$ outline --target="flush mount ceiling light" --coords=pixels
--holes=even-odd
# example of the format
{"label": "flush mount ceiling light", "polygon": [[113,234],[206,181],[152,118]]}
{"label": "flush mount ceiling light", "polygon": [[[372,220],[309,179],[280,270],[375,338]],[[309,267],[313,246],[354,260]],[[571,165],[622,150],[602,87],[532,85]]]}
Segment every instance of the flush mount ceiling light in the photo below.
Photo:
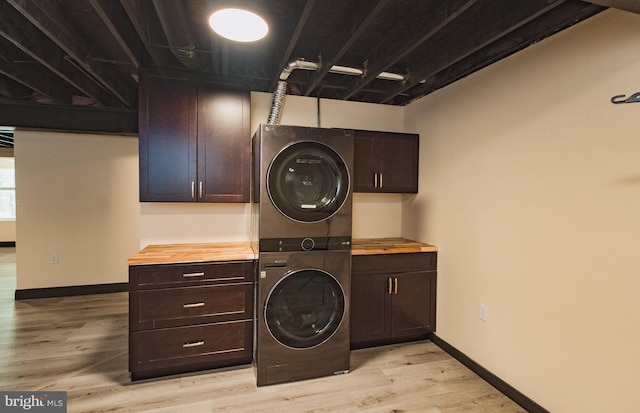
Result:
{"label": "flush mount ceiling light", "polygon": [[268,33],[268,26],[263,18],[254,13],[240,9],[222,9],[212,14],[209,19],[209,24],[215,32],[224,37],[231,40],[241,42],[250,42],[262,39]]}

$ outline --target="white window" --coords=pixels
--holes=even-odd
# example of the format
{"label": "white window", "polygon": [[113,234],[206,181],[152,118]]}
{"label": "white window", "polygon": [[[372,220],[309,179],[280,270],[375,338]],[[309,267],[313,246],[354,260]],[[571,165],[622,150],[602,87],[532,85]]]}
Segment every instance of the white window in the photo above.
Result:
{"label": "white window", "polygon": [[15,198],[15,167],[14,158],[10,157],[0,157],[0,220],[15,220],[16,215]]}

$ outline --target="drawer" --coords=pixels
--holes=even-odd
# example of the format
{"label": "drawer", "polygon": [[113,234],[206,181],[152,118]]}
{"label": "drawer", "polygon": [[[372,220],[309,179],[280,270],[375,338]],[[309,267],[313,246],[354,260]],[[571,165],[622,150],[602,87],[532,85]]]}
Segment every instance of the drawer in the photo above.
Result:
{"label": "drawer", "polygon": [[147,329],[162,328],[225,321],[248,319],[253,316],[253,283],[243,283],[171,288],[167,289],[130,291],[130,331],[136,331]]}
{"label": "drawer", "polygon": [[254,261],[236,261],[232,262],[224,262],[193,264],[166,264],[129,266],[129,290],[160,288],[195,285],[249,281],[253,281],[254,267]]}
{"label": "drawer", "polygon": [[420,253],[407,253],[391,254],[369,255],[357,255],[352,257],[352,273],[397,273],[419,271],[435,271],[437,267],[437,252],[422,252]]}
{"label": "drawer", "polygon": [[247,320],[229,322],[135,332],[130,334],[130,371],[135,372],[142,370],[164,369],[181,366],[196,365],[233,359],[250,357],[252,353],[252,320]]}

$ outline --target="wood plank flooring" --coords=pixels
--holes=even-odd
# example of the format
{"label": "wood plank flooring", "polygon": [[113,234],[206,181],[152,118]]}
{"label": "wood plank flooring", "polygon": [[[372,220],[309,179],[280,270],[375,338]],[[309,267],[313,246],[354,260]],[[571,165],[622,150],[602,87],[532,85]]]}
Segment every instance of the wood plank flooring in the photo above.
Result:
{"label": "wood plank flooring", "polygon": [[414,412],[437,413],[462,412],[468,413],[525,412],[521,408],[432,343],[427,341],[352,351],[350,374],[257,388],[252,367],[245,366],[131,383],[128,371],[128,295],[124,293],[14,301],[15,281],[15,249],[0,247],[0,389],[30,391],[66,391],[68,396],[68,412],[285,412]]}

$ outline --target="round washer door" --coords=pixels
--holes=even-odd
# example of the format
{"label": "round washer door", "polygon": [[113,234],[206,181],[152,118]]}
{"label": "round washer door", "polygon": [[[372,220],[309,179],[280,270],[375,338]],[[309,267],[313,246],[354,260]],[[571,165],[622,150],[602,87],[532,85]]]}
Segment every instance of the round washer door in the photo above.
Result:
{"label": "round washer door", "polygon": [[318,142],[306,141],[301,141],[288,146],[275,156],[269,166],[267,173],[267,191],[274,206],[284,215],[293,220],[301,222],[317,222],[328,218],[338,212],[348,197],[349,191],[349,173],[346,165],[341,156],[328,146]]}
{"label": "round washer door", "polygon": [[273,337],[282,344],[288,347],[302,349],[313,347],[323,343],[331,337],[340,325],[345,313],[345,297],[344,292],[337,280],[327,272],[315,269],[307,269],[292,272],[280,280],[270,291],[265,304],[265,321],[268,329]]}

